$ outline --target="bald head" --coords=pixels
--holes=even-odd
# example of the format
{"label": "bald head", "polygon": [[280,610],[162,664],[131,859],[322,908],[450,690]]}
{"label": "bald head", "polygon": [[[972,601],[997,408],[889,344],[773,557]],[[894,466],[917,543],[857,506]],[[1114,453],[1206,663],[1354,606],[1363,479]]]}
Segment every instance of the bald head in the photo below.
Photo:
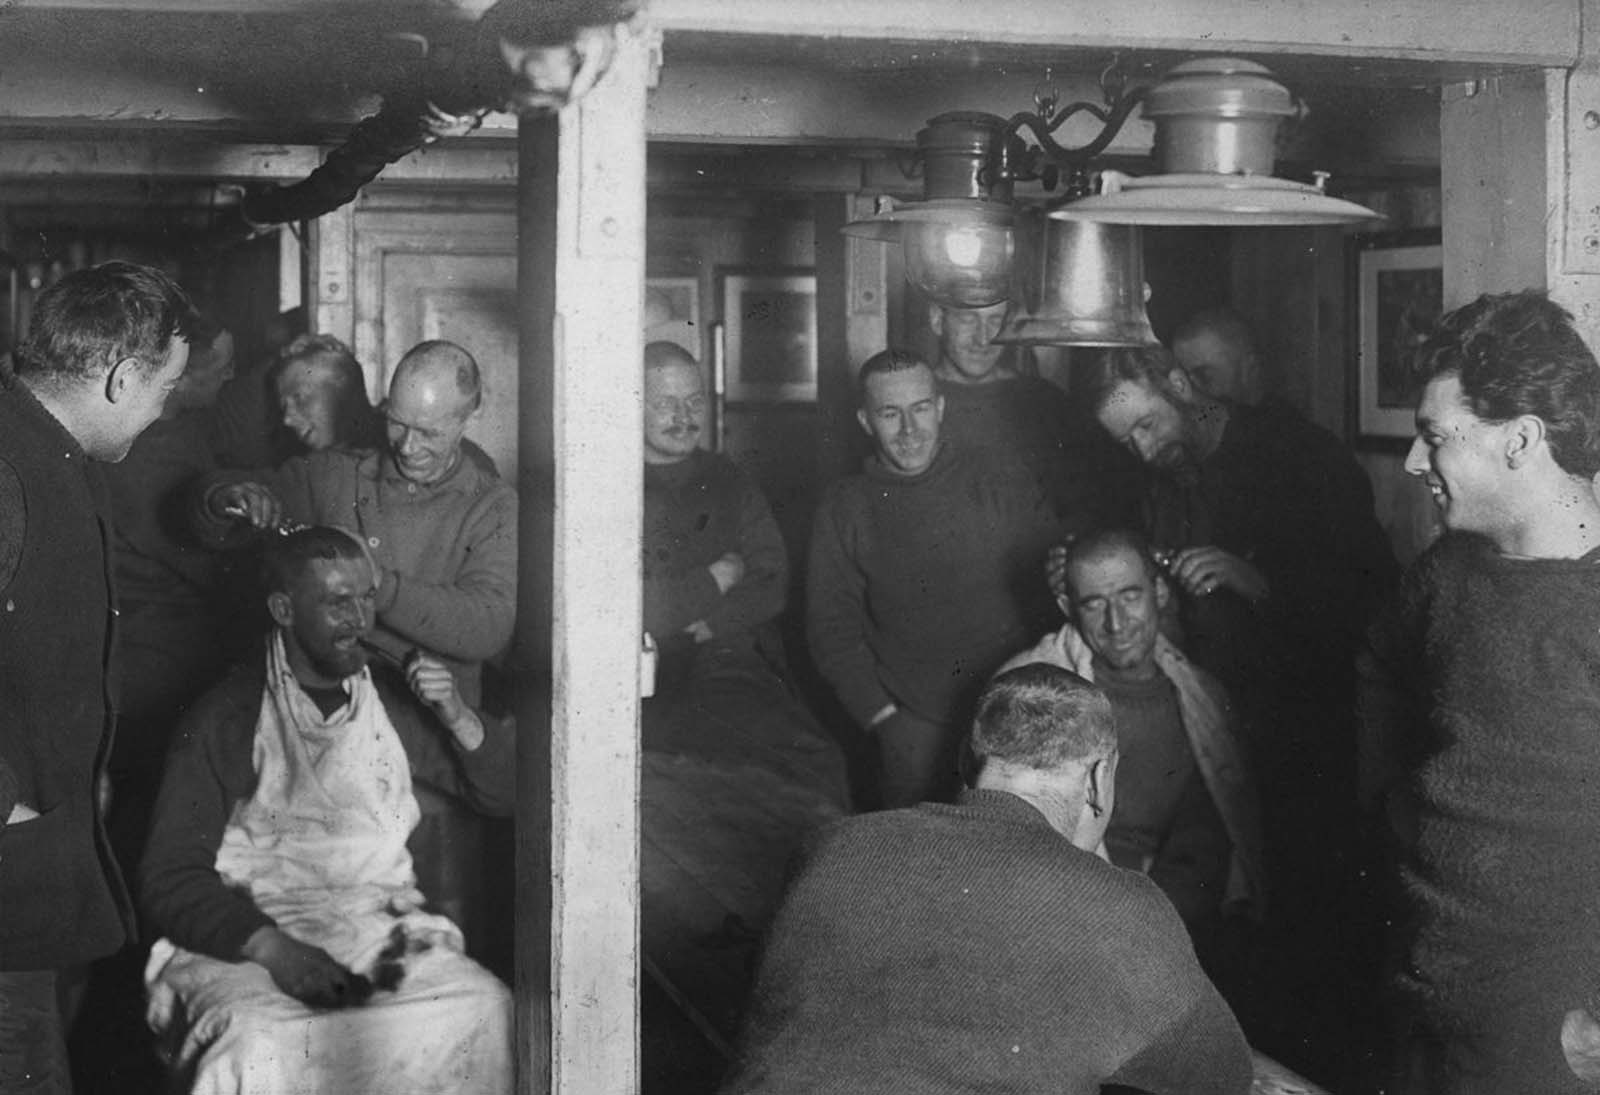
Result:
{"label": "bald head", "polygon": [[430,340],[418,344],[403,356],[397,366],[391,382],[390,397],[394,398],[396,387],[405,384],[427,389],[441,399],[448,399],[452,389],[464,405],[463,413],[475,412],[481,401],[481,377],[477,363],[470,353],[457,344],[442,340]]}
{"label": "bald head", "polygon": [[388,441],[397,468],[404,477],[419,484],[437,483],[451,474],[460,462],[460,445],[467,425],[481,403],[481,383],[477,364],[468,352],[454,343],[437,341],[424,342],[407,352],[396,367],[385,408]]}

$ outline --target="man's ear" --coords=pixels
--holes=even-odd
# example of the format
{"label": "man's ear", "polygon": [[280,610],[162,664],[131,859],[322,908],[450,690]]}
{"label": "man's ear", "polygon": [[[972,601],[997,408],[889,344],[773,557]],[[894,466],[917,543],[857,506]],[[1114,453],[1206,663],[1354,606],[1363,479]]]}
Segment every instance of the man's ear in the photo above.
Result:
{"label": "man's ear", "polygon": [[267,603],[269,614],[276,625],[287,629],[292,626],[293,616],[292,600],[286,592],[276,591],[268,594]]}
{"label": "man's ear", "polygon": [[1167,374],[1165,379],[1167,391],[1185,403],[1193,401],[1195,393],[1192,380],[1186,370],[1175,365]]}
{"label": "man's ear", "polygon": [[112,364],[105,374],[104,393],[108,402],[115,404],[127,398],[133,386],[141,377],[142,366],[139,360],[133,357],[125,357]]}
{"label": "man's ear", "polygon": [[936,422],[942,424],[945,413],[946,403],[945,397],[941,394],[936,396],[935,404],[936,410]]}
{"label": "man's ear", "polygon": [[1164,574],[1157,572],[1154,576],[1155,593],[1158,610],[1163,612],[1167,610],[1172,596],[1170,584]]}
{"label": "man's ear", "polygon": [[874,436],[866,410],[863,408],[858,408],[856,412],[856,419],[862,430],[869,438]]}
{"label": "man's ear", "polygon": [[1115,762],[1113,757],[1106,756],[1097,759],[1091,763],[1088,773],[1086,802],[1096,817],[1102,817],[1109,813],[1113,804],[1113,791]]}
{"label": "man's ear", "polygon": [[1513,469],[1524,467],[1547,440],[1547,426],[1542,419],[1534,415],[1523,415],[1508,423],[1505,443],[1506,465]]}
{"label": "man's ear", "polygon": [[942,337],[944,322],[944,311],[942,306],[936,303],[930,303],[928,307],[928,321],[930,329],[936,338]]}

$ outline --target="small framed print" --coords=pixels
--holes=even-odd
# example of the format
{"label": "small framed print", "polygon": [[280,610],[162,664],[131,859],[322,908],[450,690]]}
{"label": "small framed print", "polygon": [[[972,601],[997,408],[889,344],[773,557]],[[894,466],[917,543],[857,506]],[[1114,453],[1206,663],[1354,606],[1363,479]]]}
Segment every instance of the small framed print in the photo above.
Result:
{"label": "small framed print", "polygon": [[719,272],[722,313],[726,341],[725,360],[726,396],[729,402],[785,402],[816,401],[817,385],[816,278],[811,269],[761,270],[728,269]]}
{"label": "small framed print", "polygon": [[1352,237],[1353,272],[1352,307],[1356,361],[1352,400],[1355,434],[1363,441],[1401,441],[1414,434],[1414,414],[1418,392],[1412,370],[1414,354],[1432,331],[1442,312],[1442,249],[1437,229],[1411,232],[1369,234]]}

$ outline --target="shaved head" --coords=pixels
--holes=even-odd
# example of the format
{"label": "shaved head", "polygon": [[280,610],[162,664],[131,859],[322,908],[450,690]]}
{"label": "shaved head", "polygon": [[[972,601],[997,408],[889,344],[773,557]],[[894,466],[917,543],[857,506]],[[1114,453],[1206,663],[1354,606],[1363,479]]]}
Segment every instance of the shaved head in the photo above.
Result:
{"label": "shaved head", "polygon": [[645,370],[675,365],[687,366],[698,371],[699,365],[693,355],[675,342],[662,340],[649,343],[644,347],[643,362]]}
{"label": "shaved head", "polygon": [[446,478],[459,463],[461,441],[467,424],[481,403],[481,383],[477,364],[467,351],[451,342],[429,340],[409,350],[396,367],[385,408],[388,442],[398,470],[405,478],[420,484],[431,484]]}

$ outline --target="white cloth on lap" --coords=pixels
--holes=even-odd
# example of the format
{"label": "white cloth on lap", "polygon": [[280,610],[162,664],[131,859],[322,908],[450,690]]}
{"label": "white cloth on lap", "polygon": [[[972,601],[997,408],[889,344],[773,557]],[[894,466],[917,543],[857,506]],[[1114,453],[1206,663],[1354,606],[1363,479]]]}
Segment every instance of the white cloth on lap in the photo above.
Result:
{"label": "white cloth on lap", "polygon": [[412,789],[409,760],[366,670],[345,680],[348,702],[326,718],[300,687],[289,668],[281,637],[276,634],[267,654],[267,683],[252,749],[258,784],[252,797],[235,805],[215,863],[225,882],[249,891],[257,906],[291,937],[322,948],[352,971],[372,977],[379,956],[399,962],[402,979],[393,990],[380,989],[364,1004],[337,1010],[311,1009],[278,990],[265,969],[252,962],[224,962],[158,941],[146,966],[150,1024],[170,1050],[172,1061],[203,1095],[280,1095],[287,1092],[392,1093],[454,1092],[498,1095],[511,1089],[510,994],[497,979],[461,953],[461,933],[449,919],[424,911],[406,841],[420,814]]}
{"label": "white cloth on lap", "polygon": [[152,953],[151,1026],[163,1034],[170,1062],[190,1081],[192,1095],[433,1095],[510,1095],[512,1088],[511,994],[497,978],[461,953],[435,948],[407,959],[405,977],[394,992],[378,990],[366,1005],[331,1010],[311,1009],[278,990],[265,969],[253,962],[227,963],[178,949],[163,939]]}

